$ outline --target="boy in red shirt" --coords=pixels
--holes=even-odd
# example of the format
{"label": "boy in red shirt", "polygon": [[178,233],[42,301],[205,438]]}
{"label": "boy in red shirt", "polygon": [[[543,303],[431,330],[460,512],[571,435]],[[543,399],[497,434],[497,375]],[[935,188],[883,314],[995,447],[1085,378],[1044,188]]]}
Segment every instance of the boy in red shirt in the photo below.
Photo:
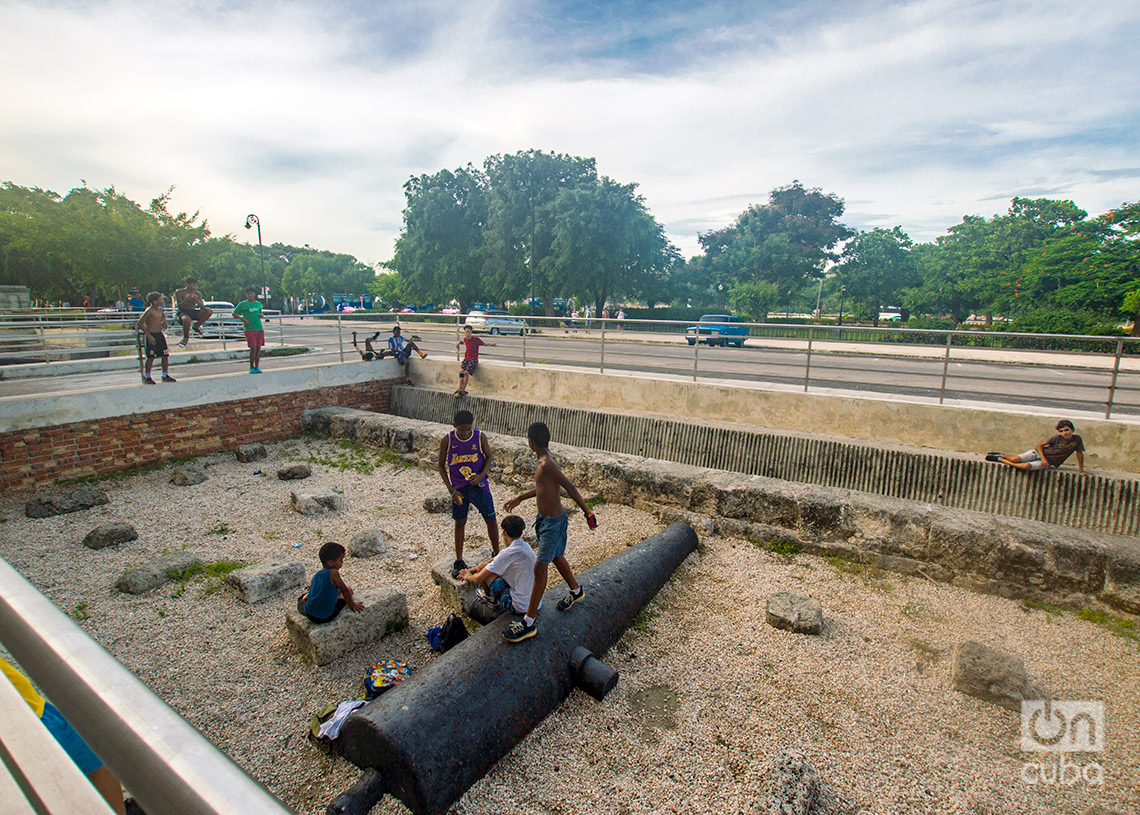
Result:
{"label": "boy in red shirt", "polygon": [[466,388],[469,378],[474,372],[478,364],[479,354],[479,346],[484,345],[492,347],[496,344],[484,341],[475,335],[471,326],[466,324],[464,337],[456,343],[457,350],[461,345],[465,346],[464,358],[461,364],[460,383],[458,388],[453,395],[458,397],[467,394]]}

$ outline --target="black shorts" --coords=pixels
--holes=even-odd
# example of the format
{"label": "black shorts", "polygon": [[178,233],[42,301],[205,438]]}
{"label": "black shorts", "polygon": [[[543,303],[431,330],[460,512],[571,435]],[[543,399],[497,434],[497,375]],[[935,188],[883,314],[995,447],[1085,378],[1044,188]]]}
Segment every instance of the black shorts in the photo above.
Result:
{"label": "black shorts", "polygon": [[169,353],[165,336],[161,333],[155,334],[145,333],[146,345],[146,358],[167,357]]}
{"label": "black shorts", "polygon": [[372,361],[376,358],[376,354],[370,351],[361,352],[362,360],[365,361]]}
{"label": "black shorts", "polygon": [[195,308],[193,309],[179,309],[179,319],[183,316],[188,316],[195,322],[200,322],[201,320],[202,308]]}
{"label": "black shorts", "polygon": [[305,610],[305,603],[308,595],[303,595],[298,598],[297,604],[297,608],[300,613],[314,623],[326,623],[336,618],[339,614],[346,606],[346,601],[339,596],[330,617],[320,619],[308,614]]}
{"label": "black shorts", "polygon": [[461,374],[465,373],[469,375],[473,374],[476,369],[478,364],[477,360],[471,359],[473,360],[463,360],[461,363]]}

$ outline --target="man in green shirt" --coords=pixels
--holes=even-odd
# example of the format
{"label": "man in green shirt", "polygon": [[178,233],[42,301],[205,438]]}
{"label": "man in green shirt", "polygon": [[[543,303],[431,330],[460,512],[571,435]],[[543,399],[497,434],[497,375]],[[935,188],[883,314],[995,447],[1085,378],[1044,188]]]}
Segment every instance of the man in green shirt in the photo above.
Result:
{"label": "man in green shirt", "polygon": [[233,310],[232,315],[240,319],[244,325],[247,344],[250,350],[250,374],[262,374],[259,368],[260,352],[265,343],[263,326],[261,320],[262,303],[257,299],[257,290],[248,286],[245,290],[246,299],[240,302]]}

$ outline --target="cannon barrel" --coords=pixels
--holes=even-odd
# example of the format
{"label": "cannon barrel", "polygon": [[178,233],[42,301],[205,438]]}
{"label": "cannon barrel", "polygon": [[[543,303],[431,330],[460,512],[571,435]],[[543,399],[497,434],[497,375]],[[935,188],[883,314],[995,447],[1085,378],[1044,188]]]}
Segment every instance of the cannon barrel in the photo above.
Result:
{"label": "cannon barrel", "polygon": [[[674,523],[663,531],[615,555],[578,576],[586,597],[565,613],[554,609],[564,585],[545,592],[537,636],[516,644],[506,642],[501,633],[515,616],[504,615],[438,658],[410,678],[350,716],[339,737],[344,757],[369,771],[359,786],[377,800],[379,787],[398,798],[416,815],[441,814],[562,702],[575,685],[576,673],[590,671],[583,684],[597,697],[612,687],[614,676],[602,676],[581,648],[600,656],[612,646],[697,545],[697,534],[686,524]],[[367,811],[374,801],[361,801],[353,807],[334,803],[329,812]]]}

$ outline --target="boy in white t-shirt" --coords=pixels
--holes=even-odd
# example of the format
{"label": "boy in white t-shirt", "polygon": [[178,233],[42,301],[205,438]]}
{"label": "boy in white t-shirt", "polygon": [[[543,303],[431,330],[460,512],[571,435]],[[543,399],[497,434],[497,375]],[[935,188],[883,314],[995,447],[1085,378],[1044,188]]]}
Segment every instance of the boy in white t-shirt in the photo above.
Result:
{"label": "boy in white t-shirt", "polygon": [[534,583],[534,571],[536,556],[532,548],[522,537],[526,524],[520,516],[510,515],[502,518],[501,527],[506,544],[497,555],[473,568],[461,569],[458,578],[475,584],[482,589],[483,596],[502,609],[515,614],[525,614],[529,606]]}

